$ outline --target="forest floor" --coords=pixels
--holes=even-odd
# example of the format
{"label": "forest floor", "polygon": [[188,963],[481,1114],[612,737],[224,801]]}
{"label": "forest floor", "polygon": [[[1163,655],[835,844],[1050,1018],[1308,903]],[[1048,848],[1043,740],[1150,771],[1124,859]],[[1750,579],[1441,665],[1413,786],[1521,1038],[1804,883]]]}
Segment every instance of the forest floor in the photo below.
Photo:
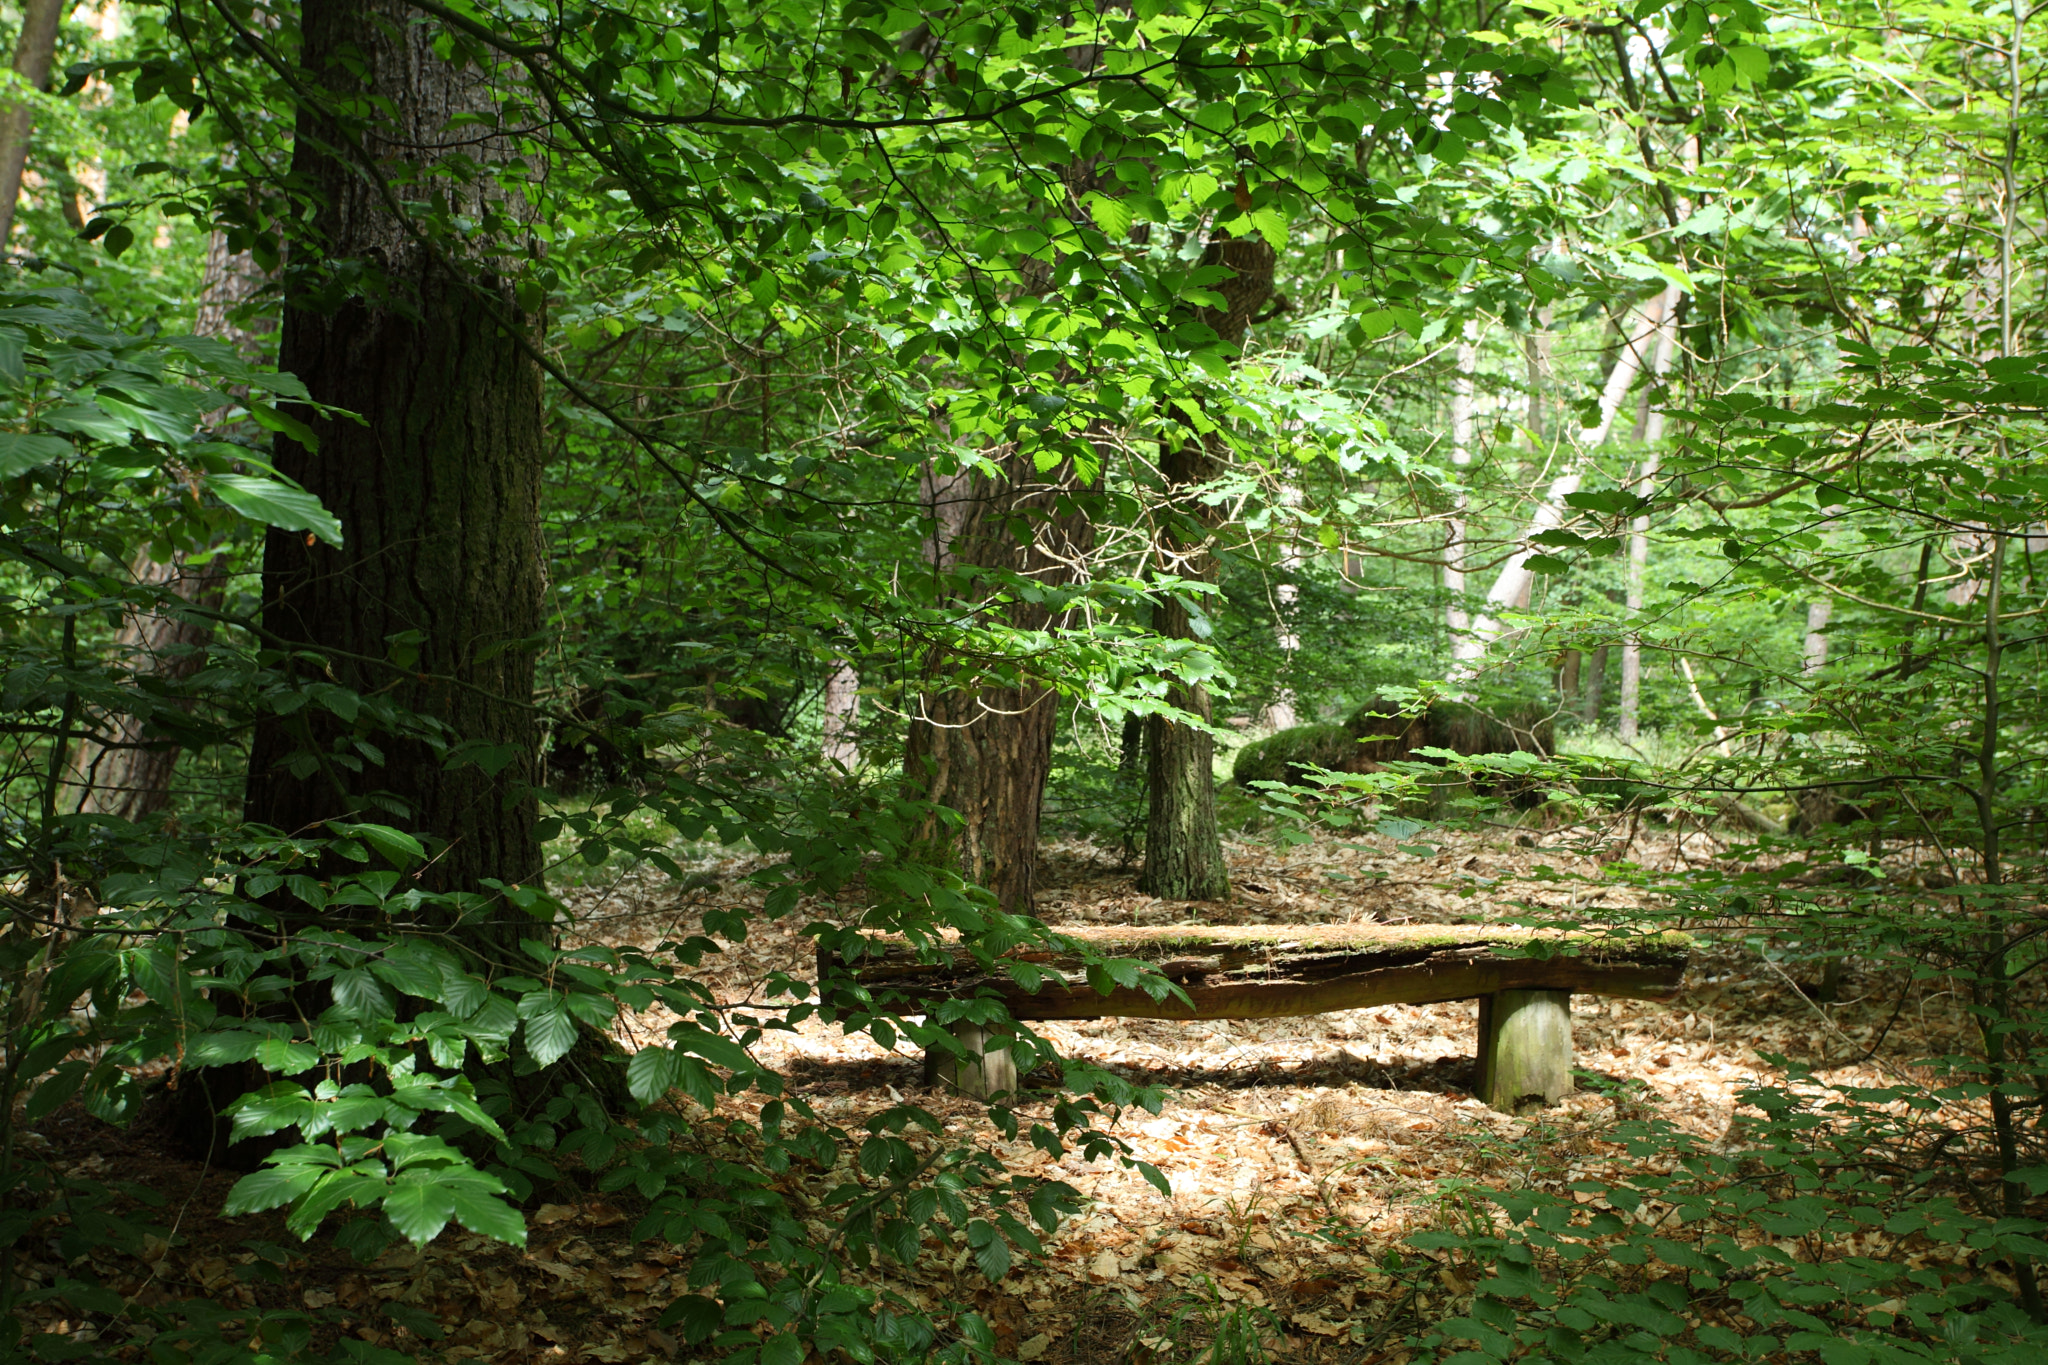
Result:
{"label": "forest floor", "polygon": [[[972,1305],[991,1321],[1004,1354],[1043,1365],[1190,1361],[1227,1315],[1255,1325],[1270,1359],[1399,1365],[1399,1334],[1453,1312],[1472,1286],[1401,1245],[1409,1235],[1459,1217],[1459,1183],[1559,1189],[1627,1163],[1615,1124],[1654,1113],[1712,1142],[1728,1131],[1743,1086],[1776,1073],[1763,1054],[1788,1055],[1841,1082],[1879,1084],[1944,1046],[1957,1012],[1935,981],[1901,1001],[1902,982],[1848,972],[1835,1003],[1818,1004],[1754,953],[1704,945],[1676,999],[1655,1003],[1577,997],[1572,1012],[1581,1091],[1550,1111],[1510,1118],[1474,1099],[1475,1005],[1387,1006],[1299,1019],[1186,1023],[1115,1019],[1036,1025],[1063,1050],[1165,1090],[1163,1111],[1125,1113],[1113,1130],[1170,1180],[1170,1198],[1131,1171],[1002,1140],[979,1105],[922,1085],[920,1057],[817,1022],[766,1038],[758,1050],[825,1119],[848,1129],[904,1098],[936,1114],[952,1139],[979,1141],[1015,1171],[1058,1176],[1082,1192],[1084,1208],[1049,1240],[1049,1254],[988,1283],[961,1248],[929,1238],[922,1263],[872,1273],[914,1303]],[[682,1257],[659,1244],[632,1242],[633,1209],[622,1196],[542,1205],[523,1251],[460,1233],[362,1265],[323,1239],[301,1245],[273,1218],[219,1219],[232,1174],[176,1160],[146,1127],[119,1133],[69,1108],[45,1121],[37,1138],[62,1168],[86,1178],[138,1180],[161,1197],[166,1235],[99,1267],[115,1293],[204,1296],[227,1305],[312,1308],[335,1328],[373,1343],[453,1360],[638,1362],[688,1356],[654,1320],[684,1284]],[[1133,891],[1131,871],[1087,843],[1047,847],[1039,912],[1050,924],[1466,922],[1508,917],[1520,904],[1586,909],[1596,865],[1576,852],[1508,831],[1490,837],[1431,834],[1433,851],[1371,834],[1286,848],[1245,841],[1228,848],[1235,892],[1228,903],[1170,904]],[[705,909],[755,899],[749,858],[715,852],[694,860],[684,882],[632,868],[563,892],[589,940],[646,946],[697,931]],[[759,999],[760,982],[777,969],[808,979],[814,967],[806,920],[855,912],[850,904],[805,906],[707,960],[702,975],[725,1002]],[[1632,855],[1643,860],[1713,859],[1720,847],[1709,833],[1644,835]],[[720,1101],[733,1118],[759,1112],[755,1095]],[[1041,1101],[1020,1107],[1027,1128],[1050,1111]]]}

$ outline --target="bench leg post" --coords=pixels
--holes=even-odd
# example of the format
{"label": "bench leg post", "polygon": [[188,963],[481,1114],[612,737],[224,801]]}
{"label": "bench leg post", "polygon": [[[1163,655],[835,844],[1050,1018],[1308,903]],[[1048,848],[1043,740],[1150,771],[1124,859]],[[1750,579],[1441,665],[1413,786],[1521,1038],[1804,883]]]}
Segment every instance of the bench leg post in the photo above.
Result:
{"label": "bench leg post", "polygon": [[1526,1108],[1552,1106],[1573,1091],[1570,991],[1516,990],[1481,998],[1478,1068],[1478,1096],[1491,1107],[1511,1114]]}
{"label": "bench leg post", "polygon": [[928,1082],[944,1085],[969,1098],[987,1099],[998,1093],[1016,1092],[1017,1074],[1013,1054],[1004,1047],[1004,1037],[977,1024],[962,1021],[949,1026],[949,1031],[967,1053],[963,1058],[941,1048],[929,1049],[926,1054],[925,1075]]}

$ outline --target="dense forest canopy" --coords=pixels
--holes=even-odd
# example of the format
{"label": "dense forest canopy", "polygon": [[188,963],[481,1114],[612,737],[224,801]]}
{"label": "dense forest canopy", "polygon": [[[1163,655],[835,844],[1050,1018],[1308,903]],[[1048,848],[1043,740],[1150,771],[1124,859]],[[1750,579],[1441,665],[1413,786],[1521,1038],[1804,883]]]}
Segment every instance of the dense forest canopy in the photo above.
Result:
{"label": "dense forest canopy", "polygon": [[[2048,23],[2022,1],[1826,5],[1104,0],[1092,7],[799,2],[546,6],[508,0],[9,0],[14,63],[0,106],[0,1353],[28,1358],[983,1360],[2028,1360],[2048,1341],[2048,998],[2042,986],[2044,592]],[[1399,919],[1537,928],[1524,956],[1692,945],[1691,1022],[1734,980],[1781,986],[1809,1052],[1749,1040],[1744,1085],[1705,1134],[1637,1077],[1582,1066],[1580,1107],[1524,1113],[1472,1171],[1413,1186],[1399,1230],[1360,1222],[1331,1181],[1395,1181],[1389,1163],[1324,1167],[1300,1125],[1273,1127],[1315,1179],[1313,1238],[1234,1203],[1227,1271],[1285,1253],[1306,1268],[1241,1293],[1204,1270],[1170,1302],[1105,1250],[1133,1327],[1097,1355],[1061,1300],[1009,1295],[1097,1207],[1074,1171],[1126,1172],[1193,1217],[1145,1126],[1186,1088],[1086,1049],[987,988],[919,996],[860,975],[870,952],[1033,990],[1052,978],[1172,1005],[1208,968],[1103,951],[1082,921],[1143,913],[1186,930],[1262,924],[1272,866],[1359,855],[1381,872],[1329,875],[1312,918],[1359,923],[1373,878],[1407,867]],[[417,1247],[509,1247],[601,1206],[650,1260],[630,1338],[458,1345],[485,1307],[371,1309],[297,1278],[326,1250],[368,1266]],[[80,1166],[72,1148],[116,1135],[230,1180],[202,1197],[288,1297],[159,1279],[189,1242],[146,1171]],[[800,1043],[845,1058],[932,1057],[927,1089],[873,1081],[855,1114],[789,1063]],[[1075,859],[1141,910],[1072,909]],[[625,888],[671,909],[628,932],[600,914]]]}

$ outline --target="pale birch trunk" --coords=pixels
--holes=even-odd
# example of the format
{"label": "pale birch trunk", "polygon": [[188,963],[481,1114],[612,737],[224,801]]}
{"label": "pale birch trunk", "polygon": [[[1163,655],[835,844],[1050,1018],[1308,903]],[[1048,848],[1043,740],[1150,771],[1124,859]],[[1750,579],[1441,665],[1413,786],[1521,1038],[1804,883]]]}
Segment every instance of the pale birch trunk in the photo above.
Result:
{"label": "pale birch trunk", "polygon": [[[1279,559],[1280,579],[1274,586],[1276,644],[1281,654],[1281,684],[1265,711],[1264,724],[1269,731],[1276,732],[1294,727],[1299,723],[1294,692],[1285,682],[1291,675],[1293,659],[1300,649],[1300,637],[1296,628],[1295,609],[1299,599],[1299,584],[1294,580],[1303,559],[1296,540],[1290,530]],[[1280,491],[1281,504],[1292,508],[1300,505],[1302,496],[1298,488],[1289,485]]]}
{"label": "pale birch trunk", "polygon": [[1452,518],[1449,523],[1443,579],[1448,602],[1447,619],[1454,660],[1473,660],[1482,649],[1470,635],[1470,620],[1465,609],[1468,497],[1463,486],[1463,473],[1471,464],[1478,327],[1475,319],[1465,322],[1461,342],[1457,348],[1450,403],[1451,459],[1459,481]]}
{"label": "pale birch trunk", "polygon": [[859,708],[859,674],[849,661],[839,660],[828,678],[824,689],[821,757],[825,763],[851,773],[858,768],[860,760],[857,732]]}
{"label": "pale birch trunk", "polygon": [[[1624,742],[1633,742],[1639,735],[1642,664],[1640,637],[1632,631],[1622,643],[1617,733]],[[1626,607],[1631,618],[1638,616],[1644,606],[1648,555],[1648,517],[1640,515],[1631,521],[1626,586]],[[1639,496],[1648,496],[1660,468],[1664,412],[1654,401],[1647,408],[1639,431],[1646,449],[1640,473],[1635,484]],[[1667,373],[1676,338],[1676,310],[1681,292],[1673,285],[1660,297],[1658,331],[1652,364],[1654,376],[1660,379]]]}
{"label": "pale birch trunk", "polygon": [[1487,595],[1485,610],[1473,620],[1470,634],[1472,649],[1463,659],[1468,677],[1489,644],[1503,633],[1503,627],[1495,614],[1527,601],[1536,575],[1528,563],[1539,551],[1534,538],[1561,525],[1570,511],[1564,499],[1580,487],[1589,457],[1605,443],[1621,405],[1637,379],[1652,363],[1653,339],[1660,337],[1675,307],[1680,291],[1673,285],[1643,310],[1642,325],[1632,337],[1625,328],[1623,345],[1603,388],[1597,426],[1580,434],[1568,466],[1552,480],[1522,537],[1522,546],[1503,567]]}
{"label": "pale birch trunk", "polygon": [[1832,600],[1821,599],[1808,603],[1806,629],[1803,647],[1802,674],[1809,678],[1818,676],[1826,667],[1828,644],[1825,631],[1832,614]]}

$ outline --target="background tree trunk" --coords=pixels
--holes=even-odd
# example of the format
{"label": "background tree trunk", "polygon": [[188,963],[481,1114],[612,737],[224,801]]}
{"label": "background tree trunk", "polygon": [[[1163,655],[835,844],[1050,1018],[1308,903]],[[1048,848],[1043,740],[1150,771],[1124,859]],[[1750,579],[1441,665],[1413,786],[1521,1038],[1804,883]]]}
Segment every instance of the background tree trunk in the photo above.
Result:
{"label": "background tree trunk", "polygon": [[[1262,722],[1266,730],[1276,733],[1299,725],[1295,694],[1291,686],[1296,659],[1301,647],[1297,616],[1301,587],[1297,579],[1306,560],[1298,539],[1290,526],[1278,558],[1279,581],[1275,583],[1272,596],[1275,618],[1275,640],[1280,656],[1279,678],[1280,682],[1264,712]],[[1299,487],[1288,485],[1279,490],[1279,500],[1283,506],[1299,507],[1303,499]]]}
{"label": "background tree trunk", "polygon": [[1461,483],[1472,459],[1473,411],[1479,330],[1476,318],[1465,321],[1456,353],[1449,409],[1452,464],[1461,482],[1447,531],[1443,579],[1448,604],[1446,610],[1453,659],[1461,661],[1478,657],[1484,645],[1469,636],[1470,618],[1465,606],[1468,497]]}
{"label": "background tree trunk", "polygon": [[[1625,743],[1638,739],[1642,661],[1640,637],[1632,632],[1621,645],[1621,677],[1617,734]],[[1639,615],[1644,605],[1649,545],[1649,517],[1642,515],[1631,520],[1626,577],[1626,608],[1632,618]],[[1638,478],[1633,486],[1641,497],[1651,495],[1660,466],[1664,416],[1661,405],[1648,403],[1637,433],[1646,448]],[[1677,312],[1683,293],[1674,285],[1666,289],[1659,308],[1658,329],[1650,365],[1652,380],[1661,380],[1668,370],[1674,350],[1677,330]]]}
{"label": "background tree trunk", "polygon": [[[1229,896],[1229,879],[1221,848],[1214,799],[1214,740],[1206,731],[1156,715],[1148,717],[1145,749],[1149,798],[1145,858],[1138,884],[1147,893],[1171,900],[1217,900]],[[1179,600],[1162,601],[1155,616],[1155,630],[1170,638],[1190,638],[1189,613]],[[1212,715],[1206,688],[1175,685],[1167,695],[1172,704],[1207,721]]]}
{"label": "background tree trunk", "polygon": [[[147,715],[129,713],[108,718],[104,735],[83,737],[72,751],[69,780],[76,810],[138,820],[168,807],[180,746],[147,736]],[[261,361],[276,327],[272,320],[236,321],[236,312],[259,293],[268,280],[247,252],[230,252],[224,232],[211,233],[194,331],[199,336],[228,341],[248,360]],[[114,643],[114,653],[136,678],[172,685],[192,677],[202,666],[214,633],[211,619],[192,612],[160,609],[128,613]],[[159,565],[145,553],[136,558],[131,570],[139,586],[170,589],[179,599],[210,610],[218,610],[224,600],[228,571],[226,557],[215,555],[205,569],[194,571],[183,551]]]}
{"label": "background tree trunk", "polygon": [[825,764],[838,766],[849,773],[856,771],[860,763],[860,752],[857,737],[860,677],[852,664],[844,659],[837,661],[826,682],[822,701],[821,756]]}
{"label": "background tree trunk", "polygon": [[1492,613],[1503,609],[1527,608],[1536,575],[1527,562],[1541,551],[1533,542],[1536,536],[1562,525],[1572,512],[1563,499],[1577,491],[1592,458],[1611,434],[1618,410],[1637,378],[1654,364],[1651,344],[1667,333],[1681,292],[1674,285],[1643,311],[1643,329],[1635,336],[1633,324],[1622,330],[1622,348],[1603,385],[1597,426],[1578,434],[1577,447],[1568,466],[1553,479],[1522,537],[1522,546],[1503,567],[1487,595],[1483,611],[1471,621],[1471,639],[1466,652],[1460,654],[1460,675],[1469,677],[1476,670],[1488,646],[1503,633],[1503,626]]}
{"label": "background tree trunk", "polygon": [[[152,733],[147,709],[110,716],[98,734],[79,739],[71,754],[67,801],[78,811],[137,821],[167,808],[181,748],[177,742]],[[186,681],[202,669],[215,630],[211,618],[168,606],[126,613],[112,648],[116,662],[138,680],[148,679],[151,693]],[[228,575],[226,556],[214,556],[203,569],[193,570],[181,554],[168,563],[156,563],[144,550],[130,567],[139,587],[167,590],[182,602],[213,611],[222,605]],[[190,711],[190,701],[174,700],[164,704]]]}
{"label": "background tree trunk", "polygon": [[[302,682],[324,678],[435,722],[482,762],[446,763],[439,744],[371,722],[368,707],[352,721],[313,706],[259,724],[249,765],[247,818],[293,832],[339,817],[393,820],[427,837],[436,848],[424,881],[433,890],[476,889],[487,878],[530,883],[542,873],[534,794],[538,733],[531,705],[535,634],[543,623],[538,506],[542,460],[541,371],[499,319],[524,323],[489,262],[474,263],[481,289],[423,248],[391,213],[378,189],[343,151],[354,139],[382,175],[407,181],[402,197],[419,201],[435,190],[474,210],[479,176],[433,177],[440,149],[488,164],[510,159],[506,140],[452,119],[496,116],[484,73],[444,61],[434,50],[436,31],[399,0],[309,0],[303,10],[303,71],[342,98],[375,99],[387,112],[369,129],[340,126],[319,108],[302,104],[292,172],[320,198],[314,226],[326,264],[357,261],[374,268],[377,286],[334,300],[321,293],[332,281],[302,270],[289,279],[281,361],[318,399],[364,418],[308,418],[321,442],[317,453],[280,438],[277,467],[318,495],[344,526],[343,548],[273,529],[265,545],[263,623],[276,636],[327,658],[325,667],[292,664]],[[470,930],[474,948],[533,931],[513,915],[509,931]],[[358,739],[381,751],[381,761],[361,761]]]}
{"label": "background tree trunk", "polygon": [[[954,831],[935,818],[920,833],[926,857],[955,863],[964,875],[989,889],[1004,909],[1019,914],[1031,911],[1043,791],[1051,769],[1057,696],[1049,686],[1027,676],[1008,686],[926,687],[909,729],[905,760],[906,783],[911,793],[957,812],[963,823]],[[963,593],[978,596],[971,570],[979,568],[1015,573],[1049,584],[1069,583],[1092,543],[1092,520],[1075,502],[1070,466],[1041,477],[1029,452],[1013,450],[1002,460],[998,479],[970,472],[928,480],[934,566],[941,574],[969,570]],[[1003,607],[1005,623],[1020,630],[1044,630],[1054,623],[1047,607],[1015,600]]]}
{"label": "background tree trunk", "polygon": [[[0,250],[11,234],[34,123],[34,108],[26,103],[11,103],[0,109]],[[13,60],[13,70],[29,85],[38,90],[46,90],[54,57],[55,41],[65,7],[59,0],[25,0],[22,9],[22,25]]]}
{"label": "background tree trunk", "polygon": [[[1139,879],[1140,888],[1163,899],[1204,900],[1227,897],[1229,888],[1214,807],[1214,742],[1207,732],[1154,715],[1147,720],[1148,815],[1145,860]],[[1199,310],[1198,317],[1230,345],[1241,345],[1254,315],[1273,294],[1277,253],[1262,237],[1214,240],[1205,251],[1202,264],[1228,266],[1235,274],[1215,285],[1226,306]],[[1220,460],[1203,440],[1189,440],[1169,449],[1160,463],[1169,497],[1207,482],[1219,472]],[[1176,577],[1208,579],[1215,573],[1213,559],[1201,543],[1183,543],[1169,530],[1160,549]],[[1162,599],[1155,617],[1155,630],[1168,638],[1192,639],[1189,614],[1181,602]],[[1175,686],[1168,691],[1172,704],[1205,720],[1211,715],[1205,688]]]}

